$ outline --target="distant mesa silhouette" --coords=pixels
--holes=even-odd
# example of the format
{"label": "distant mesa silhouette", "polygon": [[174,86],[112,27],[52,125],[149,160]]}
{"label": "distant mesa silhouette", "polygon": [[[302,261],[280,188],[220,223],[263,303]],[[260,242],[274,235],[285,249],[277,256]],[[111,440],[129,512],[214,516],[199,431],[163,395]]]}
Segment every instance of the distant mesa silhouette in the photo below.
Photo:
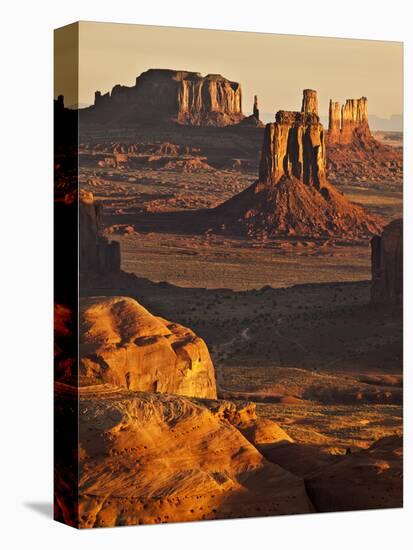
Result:
{"label": "distant mesa silhouette", "polygon": [[194,72],[166,69],[149,69],[137,77],[135,85],[130,87],[119,85],[114,86],[110,93],[103,94],[99,91],[95,92],[95,100],[94,105],[86,109],[81,110],[81,119],[85,122],[115,122],[119,123],[148,122],[162,121],[195,126],[215,126],[219,127],[236,124],[245,118],[242,112],[242,98],[241,85],[218,74],[210,74],[203,76],[198,72]]}

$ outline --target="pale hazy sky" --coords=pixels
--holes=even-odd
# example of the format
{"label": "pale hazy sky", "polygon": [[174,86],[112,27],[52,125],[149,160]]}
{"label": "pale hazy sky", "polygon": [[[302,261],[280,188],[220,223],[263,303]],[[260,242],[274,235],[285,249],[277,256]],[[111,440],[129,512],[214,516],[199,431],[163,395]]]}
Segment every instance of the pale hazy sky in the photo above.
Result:
{"label": "pale hazy sky", "polygon": [[[93,103],[95,90],[110,91],[115,84],[133,85],[137,75],[150,68],[166,68],[201,72],[202,74],[219,73],[231,80],[241,83],[243,94],[243,112],[249,114],[252,109],[253,95],[257,93],[261,112],[272,113],[280,109],[295,110],[300,109],[302,88],[317,89],[321,116],[328,113],[328,103],[330,98],[343,102],[346,98],[368,97],[369,113],[386,118],[403,112],[403,51],[402,44],[397,42],[369,41],[238,32],[102,23],[81,22],[79,29],[79,102],[81,106]],[[64,93],[66,106],[77,103],[74,91],[69,89],[61,66],[57,73],[55,94]],[[57,33],[56,48],[57,59],[63,59]]]}

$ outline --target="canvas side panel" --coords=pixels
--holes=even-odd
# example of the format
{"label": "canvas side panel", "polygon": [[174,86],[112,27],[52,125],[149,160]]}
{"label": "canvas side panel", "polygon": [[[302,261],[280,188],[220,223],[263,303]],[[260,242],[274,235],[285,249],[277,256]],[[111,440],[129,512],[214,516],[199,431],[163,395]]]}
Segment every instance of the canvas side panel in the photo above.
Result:
{"label": "canvas side panel", "polygon": [[78,80],[78,23],[71,25],[55,30],[54,35],[54,306],[55,310],[54,377],[54,516],[56,520],[78,528],[78,312],[78,114],[77,110]]}

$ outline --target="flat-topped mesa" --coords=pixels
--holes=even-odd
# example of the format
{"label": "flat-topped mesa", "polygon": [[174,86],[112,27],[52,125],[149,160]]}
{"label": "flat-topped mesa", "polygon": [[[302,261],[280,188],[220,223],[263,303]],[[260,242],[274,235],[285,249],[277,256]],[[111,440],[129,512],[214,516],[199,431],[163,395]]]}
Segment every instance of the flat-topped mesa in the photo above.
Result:
{"label": "flat-topped mesa", "polygon": [[296,178],[306,184],[319,189],[325,178],[326,153],[325,146],[325,134],[323,125],[320,123],[318,115],[312,112],[277,111],[276,116],[276,122],[266,125],[260,163],[259,176],[259,181],[275,185],[283,176]]}
{"label": "flat-topped mesa", "polygon": [[119,118],[129,122],[145,120],[150,121],[169,121],[187,125],[204,126],[224,126],[239,123],[244,117],[242,110],[242,95],[240,83],[231,81],[219,74],[209,74],[204,77],[199,72],[179,71],[167,69],[150,69],[137,77],[135,85],[130,87],[119,85],[114,86],[111,92],[103,95],[99,92],[95,92],[95,101],[94,106],[86,110],[86,116],[97,116],[110,119]]}
{"label": "flat-topped mesa", "polygon": [[205,77],[198,75],[194,78],[183,78],[180,82],[178,93],[178,122],[198,125],[204,121],[208,123],[208,117],[212,117],[213,115],[225,117],[243,117],[242,112],[242,102],[241,87],[239,83],[229,81],[220,75],[208,75]]}
{"label": "flat-topped mesa", "polygon": [[340,108],[340,103],[330,100],[329,117],[329,129],[328,140],[330,144],[339,143],[344,144],[354,142],[352,141],[372,138],[368,122],[368,118],[367,97],[362,97],[358,99],[347,99],[344,105]]}
{"label": "flat-topped mesa", "polygon": [[102,208],[100,203],[96,203],[92,193],[80,190],[79,199],[79,229],[81,236],[79,250],[79,268],[82,273],[87,271],[99,273],[104,273],[119,272],[121,263],[120,252],[120,244],[116,241],[111,242],[103,235],[101,217],[102,219]]}
{"label": "flat-topped mesa", "polygon": [[317,91],[310,89],[304,89],[303,92],[303,96],[302,103],[301,112],[308,113],[312,113],[318,115],[318,104]]}
{"label": "flat-topped mesa", "polygon": [[253,111],[253,115],[256,119],[257,121],[261,120],[259,119],[259,115],[258,100],[257,95],[254,95]]}

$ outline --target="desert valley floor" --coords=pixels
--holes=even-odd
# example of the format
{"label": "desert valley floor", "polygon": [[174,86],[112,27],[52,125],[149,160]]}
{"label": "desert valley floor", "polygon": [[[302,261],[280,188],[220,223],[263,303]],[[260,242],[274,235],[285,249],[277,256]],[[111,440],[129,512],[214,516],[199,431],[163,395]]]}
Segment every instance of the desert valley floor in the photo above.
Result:
{"label": "desert valley floor", "polygon": [[[181,128],[150,141],[132,129],[104,137],[100,130],[85,130],[80,151],[81,185],[103,203],[105,235],[121,244],[122,268],[126,273],[117,288],[107,280],[89,281],[83,290],[84,295],[123,295],[135,298],[153,313],[189,327],[207,342],[217,373],[219,398],[254,401],[261,416],[276,421],[295,442],[280,460],[285,468],[296,473],[312,471],[319,462],[329,461],[331,457],[367,447],[381,437],[402,434],[402,358],[401,321],[398,306],[382,307],[370,305],[371,252],[368,240],[350,244],[338,239],[305,239],[293,236],[277,239],[235,237],[211,231],[202,219],[202,210],[214,207],[249,186],[256,178],[262,132],[261,128],[233,129],[196,129]],[[400,216],[402,201],[402,184],[396,178],[386,181],[374,174],[364,179],[334,176],[335,187],[347,197],[388,221]],[[400,147],[399,136],[381,134],[377,137]]]}

